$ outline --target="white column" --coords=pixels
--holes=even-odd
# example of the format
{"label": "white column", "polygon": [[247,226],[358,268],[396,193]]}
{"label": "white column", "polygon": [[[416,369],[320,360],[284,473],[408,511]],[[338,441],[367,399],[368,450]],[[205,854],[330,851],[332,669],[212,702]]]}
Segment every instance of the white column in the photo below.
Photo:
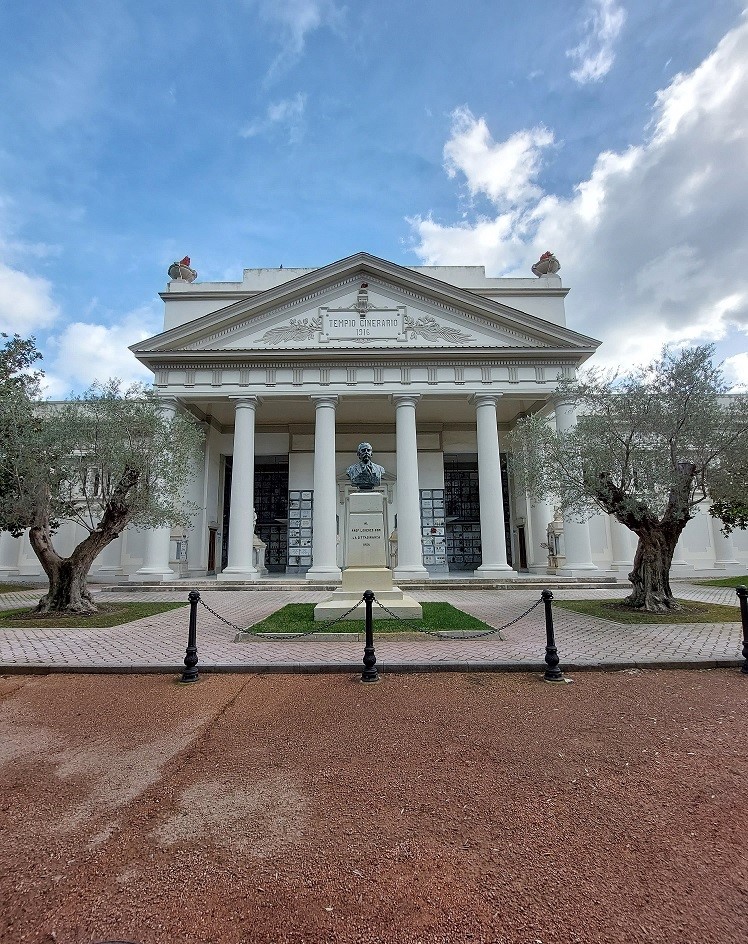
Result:
{"label": "white column", "polygon": [[[578,574],[598,570],[597,566],[591,560],[591,546],[588,521],[580,522],[571,520],[569,516],[564,515],[564,539],[566,560],[564,566],[559,570],[559,574],[565,576],[574,576]],[[572,402],[562,400],[557,403],[555,412],[556,428],[558,433],[568,432],[576,423],[576,410]]]}
{"label": "white column", "polygon": [[724,535],[721,530],[722,522],[717,518],[709,516],[711,524],[713,541],[715,550],[715,555],[714,568],[721,570],[728,570],[736,572],[742,570],[742,566],[736,558],[734,549],[733,540],[731,535]]}
{"label": "white column", "polygon": [[395,578],[429,578],[429,573],[423,565],[418,473],[418,458],[415,410],[419,395],[398,395],[392,396],[396,409],[396,453],[398,562],[393,574]]}
{"label": "white column", "polygon": [[311,396],[315,405],[314,493],[313,497],[312,566],[307,572],[306,579],[341,579],[341,571],[337,564],[337,536],[336,517],[337,499],[335,458],[336,454],[336,410],[338,396]]}
{"label": "white column", "polygon": [[149,529],[146,533],[146,543],[143,566],[134,573],[130,575],[129,580],[133,582],[160,581],[175,579],[176,575],[169,567],[169,558],[171,531],[169,526],[155,529]]}
{"label": "white column", "polygon": [[256,409],[261,401],[255,395],[236,399],[234,442],[229,529],[229,544],[228,565],[218,576],[217,580],[255,580],[260,576],[253,564],[255,439],[255,421]]}
{"label": "white column", "polygon": [[548,573],[548,548],[539,546],[547,543],[548,539],[547,528],[549,523],[553,520],[554,512],[554,507],[545,501],[529,506],[530,539],[528,543],[528,562],[530,571],[536,573]]}
{"label": "white column", "polygon": [[[177,576],[169,567],[171,526],[164,526],[159,528],[151,529],[146,532],[146,545],[143,566],[128,577],[131,582],[144,582],[173,580]],[[170,399],[163,401],[160,405],[163,417],[167,421],[174,417],[176,410],[176,402]]]}
{"label": "white column", "polygon": [[686,570],[692,571],[695,567],[684,558],[684,530],[681,535],[675,547],[671,564],[671,573],[675,570],[681,577]]}
{"label": "white column", "polygon": [[628,571],[632,570],[636,547],[636,535],[613,515],[609,515],[609,520],[611,539],[611,550],[612,556],[611,569],[615,571]]}
{"label": "white column", "polygon": [[19,538],[14,538],[10,532],[4,531],[0,533],[0,577],[6,578],[20,575],[18,565],[21,542]]}
{"label": "white column", "polygon": [[482,563],[474,573],[477,577],[505,576],[516,573],[508,564],[506,551],[505,524],[496,405],[499,394],[477,394],[473,398],[476,408],[478,463],[478,478],[482,557]]}
{"label": "white column", "polygon": [[106,579],[119,576],[123,573],[121,562],[121,556],[123,541],[122,535],[108,544],[99,554],[95,560],[92,570],[92,577],[99,579]]}

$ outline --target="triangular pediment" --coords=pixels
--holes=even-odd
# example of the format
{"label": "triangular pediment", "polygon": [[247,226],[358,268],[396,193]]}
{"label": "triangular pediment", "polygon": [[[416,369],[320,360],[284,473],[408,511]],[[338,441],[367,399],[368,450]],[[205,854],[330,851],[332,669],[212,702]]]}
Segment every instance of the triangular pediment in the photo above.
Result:
{"label": "triangular pediment", "polygon": [[148,355],[257,352],[270,351],[309,352],[379,350],[508,350],[525,352],[554,350],[593,351],[599,342],[514,308],[439,281],[423,274],[361,253],[254,296],[240,300],[133,346],[132,351],[145,361]]}

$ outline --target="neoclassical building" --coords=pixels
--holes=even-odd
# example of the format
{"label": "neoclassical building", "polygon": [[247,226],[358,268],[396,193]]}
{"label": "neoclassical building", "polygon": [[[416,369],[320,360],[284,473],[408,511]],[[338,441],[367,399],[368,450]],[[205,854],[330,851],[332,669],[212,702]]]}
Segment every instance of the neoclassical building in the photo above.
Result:
{"label": "neoclassical building", "polygon": [[[196,282],[188,259],[169,268],[172,277],[164,293],[164,331],[130,348],[150,370],[167,409],[188,411],[205,429],[205,455],[195,468],[189,498],[200,510],[189,533],[129,531],[97,561],[91,576],[100,579],[163,580],[216,574],[218,580],[249,581],[276,574],[294,574],[327,583],[340,579],[342,515],[349,482],[345,474],[361,441],[372,443],[375,460],[387,470],[383,481],[394,578],[426,580],[434,575],[459,574],[464,578],[505,578],[529,571],[581,577],[629,571],[635,546],[632,533],[601,513],[585,524],[562,520],[548,504],[530,506],[508,475],[504,440],[520,415],[539,412],[562,430],[574,422],[573,408],[553,399],[558,377],[571,375],[594,353],[600,342],[566,327],[565,289],[554,265],[536,264],[534,278],[487,278],[482,267],[406,267],[361,252],[318,269],[246,269],[241,282]],[[673,568],[682,573],[739,570],[748,563],[748,544],[743,534],[727,540],[709,516],[701,513],[687,526]],[[0,575],[38,573],[28,547],[4,534],[0,548]]]}

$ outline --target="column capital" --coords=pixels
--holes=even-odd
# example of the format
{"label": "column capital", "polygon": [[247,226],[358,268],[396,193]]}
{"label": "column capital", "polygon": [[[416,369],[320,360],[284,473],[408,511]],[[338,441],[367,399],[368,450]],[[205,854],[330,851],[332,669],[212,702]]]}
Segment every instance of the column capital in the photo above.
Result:
{"label": "column capital", "polygon": [[561,407],[572,407],[576,408],[578,402],[576,397],[571,394],[554,394],[550,401],[554,408]]}
{"label": "column capital", "polygon": [[422,394],[404,393],[395,393],[390,395],[392,402],[394,402],[396,406],[409,403],[415,407],[417,403],[421,398]]}
{"label": "column capital", "polygon": [[308,397],[315,404],[315,408],[321,406],[329,406],[336,407],[340,399],[338,395],[332,394],[313,394]]}
{"label": "column capital", "polygon": [[469,396],[469,402],[477,406],[486,403],[490,403],[497,404],[498,400],[503,396],[503,392],[478,392]]}
{"label": "column capital", "polygon": [[159,395],[157,398],[159,408],[165,411],[169,410],[176,413],[179,403],[177,397],[170,395],[163,396]]}
{"label": "column capital", "polygon": [[231,395],[228,399],[234,402],[235,409],[239,409],[241,407],[249,407],[255,410],[263,401],[258,395],[239,395],[235,396]]}

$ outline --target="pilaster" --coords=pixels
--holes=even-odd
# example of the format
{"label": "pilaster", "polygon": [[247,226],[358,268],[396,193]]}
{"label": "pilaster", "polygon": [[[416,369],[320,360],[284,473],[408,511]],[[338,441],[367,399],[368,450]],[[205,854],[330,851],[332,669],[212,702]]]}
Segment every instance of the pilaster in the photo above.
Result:
{"label": "pilaster", "polygon": [[[169,567],[171,527],[167,525],[159,528],[149,529],[146,533],[146,545],[143,565],[134,573],[130,575],[129,580],[134,582],[166,581],[175,579],[176,575]],[[160,405],[164,419],[168,420],[172,418],[176,411],[176,400],[172,398],[164,398]]]}
{"label": "pilaster", "polygon": [[724,570],[733,573],[743,573],[743,567],[736,558],[732,536],[723,534],[721,530],[722,523],[719,519],[709,516],[711,525],[715,553],[714,568],[718,570]]}
{"label": "pilaster", "polygon": [[19,567],[19,555],[21,546],[21,542],[20,538],[14,538],[10,532],[2,531],[0,534],[0,577],[5,578],[18,576],[20,572]]}
{"label": "pilaster", "polygon": [[[564,540],[566,560],[564,566],[558,570],[560,575],[565,576],[585,575],[598,570],[597,566],[591,561],[591,545],[588,521],[579,522],[574,520],[568,515],[564,513]],[[557,433],[562,434],[568,432],[573,428],[576,422],[576,410],[573,402],[561,399],[556,402],[555,418]]]}

